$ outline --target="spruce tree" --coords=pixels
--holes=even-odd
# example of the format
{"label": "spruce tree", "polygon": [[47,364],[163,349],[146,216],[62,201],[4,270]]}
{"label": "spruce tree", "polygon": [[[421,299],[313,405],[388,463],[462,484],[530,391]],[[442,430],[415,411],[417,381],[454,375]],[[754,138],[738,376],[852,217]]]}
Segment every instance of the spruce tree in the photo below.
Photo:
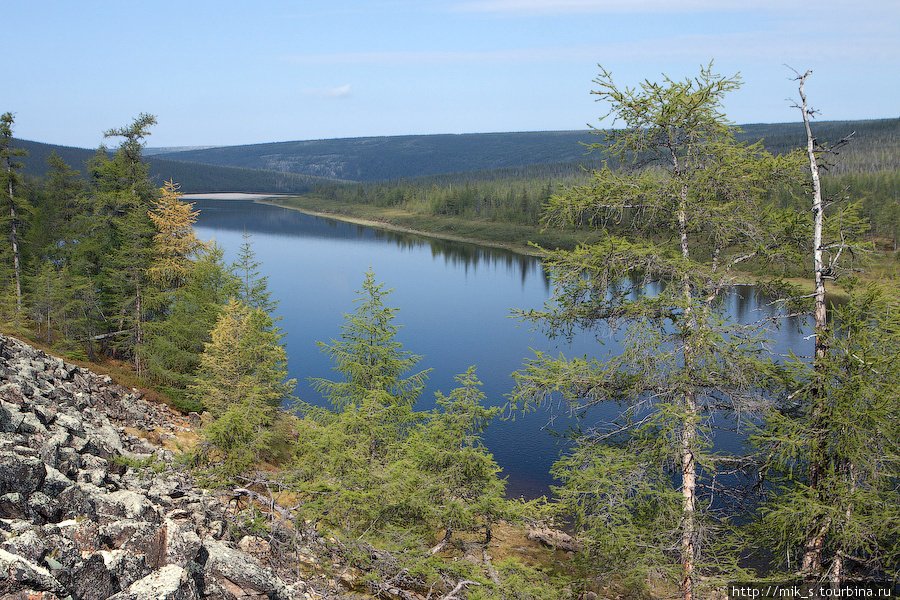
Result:
{"label": "spruce tree", "polygon": [[375,281],[374,272],[368,270],[355,302],[359,305],[352,315],[346,315],[339,340],[332,340],[330,344],[319,342],[319,346],[335,363],[334,370],[343,375],[342,379],[335,381],[322,378],[310,379],[316,390],[323,393],[339,411],[350,405],[360,405],[365,398],[375,392],[380,393],[389,403],[397,403],[412,407],[424,387],[430,369],[408,374],[422,358],[402,349],[402,345],[396,338],[398,327],[393,322],[398,309],[385,306],[384,298],[391,292]]}

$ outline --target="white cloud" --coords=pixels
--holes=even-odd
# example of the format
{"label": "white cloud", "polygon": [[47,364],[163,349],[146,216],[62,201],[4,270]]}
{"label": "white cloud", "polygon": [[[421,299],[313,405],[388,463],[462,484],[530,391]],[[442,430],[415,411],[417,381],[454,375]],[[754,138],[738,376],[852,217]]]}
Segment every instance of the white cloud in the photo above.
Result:
{"label": "white cloud", "polygon": [[326,98],[341,98],[350,96],[352,89],[350,83],[328,88],[317,88],[304,90],[306,95],[315,96]]}

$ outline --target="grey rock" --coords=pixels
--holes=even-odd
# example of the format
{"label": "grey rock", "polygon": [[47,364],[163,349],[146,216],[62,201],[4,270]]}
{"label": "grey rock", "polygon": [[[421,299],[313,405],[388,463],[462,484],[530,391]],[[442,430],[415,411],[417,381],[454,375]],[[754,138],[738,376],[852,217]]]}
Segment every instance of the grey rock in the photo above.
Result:
{"label": "grey rock", "polygon": [[35,457],[22,456],[9,452],[0,452],[0,494],[15,492],[28,494],[39,489],[43,482],[45,475],[45,469],[42,461]]}
{"label": "grey rock", "polygon": [[107,566],[103,554],[98,552],[91,555],[85,560],[78,564],[73,570],[69,587],[75,597],[81,600],[104,600],[121,590],[120,589],[115,578]]}
{"label": "grey rock", "polygon": [[39,564],[44,554],[47,550],[46,544],[34,530],[28,530],[17,536],[3,542],[0,546],[8,552],[22,557],[35,564]]}
{"label": "grey rock", "polygon": [[150,574],[152,570],[147,563],[146,556],[142,554],[135,554],[119,550],[112,551],[101,551],[100,553],[104,558],[107,569],[111,573],[116,584],[119,589],[123,589],[127,588],[135,582],[145,577]]}
{"label": "grey rock", "polygon": [[192,523],[185,521],[178,521],[171,519],[166,519],[165,524],[166,539],[165,550],[165,563],[178,565],[184,567],[197,558],[201,547],[201,539],[194,529]]}
{"label": "grey rock", "polygon": [[101,521],[108,522],[109,518],[104,521],[104,517],[124,518],[155,522],[159,522],[159,515],[150,501],[147,497],[135,491],[123,489],[110,493],[103,493],[94,498],[96,504],[98,517]]}
{"label": "grey rock", "polygon": [[0,574],[4,574],[0,581],[0,594],[10,594],[24,590],[44,591],[60,594],[65,591],[61,584],[44,568],[16,554],[0,549]]}
{"label": "grey rock", "polygon": [[61,472],[52,466],[45,464],[45,476],[41,490],[50,496],[55,498],[74,483]]}
{"label": "grey rock", "polygon": [[61,512],[56,501],[41,491],[36,491],[29,496],[28,501],[28,506],[33,516],[38,516],[47,521],[58,521]]}
{"label": "grey rock", "polygon": [[110,600],[197,600],[199,596],[196,587],[187,570],[177,565],[167,565],[134,583],[125,590],[111,597]]}
{"label": "grey rock", "polygon": [[203,543],[206,559],[204,566],[204,585],[210,588],[204,587],[204,594],[209,595],[212,590],[226,598],[240,598],[246,596],[263,595],[276,600],[290,600],[292,596],[290,591],[281,579],[265,568],[253,557],[220,541],[206,539]]}
{"label": "grey rock", "polygon": [[24,519],[28,513],[27,500],[21,493],[13,492],[0,496],[0,518],[9,519]]}
{"label": "grey rock", "polygon": [[49,427],[54,421],[57,415],[57,409],[51,405],[33,405],[33,412],[39,420],[45,427]]}

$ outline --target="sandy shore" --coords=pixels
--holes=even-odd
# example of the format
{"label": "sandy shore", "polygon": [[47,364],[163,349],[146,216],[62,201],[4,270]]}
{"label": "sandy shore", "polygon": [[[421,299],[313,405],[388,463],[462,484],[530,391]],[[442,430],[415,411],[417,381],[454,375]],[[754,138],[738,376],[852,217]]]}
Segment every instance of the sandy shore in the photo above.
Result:
{"label": "sandy shore", "polygon": [[270,198],[276,198],[280,196],[279,194],[266,194],[244,193],[202,193],[200,194],[185,194],[181,197],[186,201],[199,200],[250,200],[255,201]]}
{"label": "sandy shore", "polygon": [[323,212],[277,203],[277,196],[266,196],[253,200],[258,203],[271,205],[300,212],[308,215],[350,223],[399,233],[410,234],[422,237],[469,244],[500,249],[528,256],[541,257],[542,253],[525,245],[511,244],[461,236],[439,232],[431,232],[413,229],[382,221],[354,217],[339,213]]}

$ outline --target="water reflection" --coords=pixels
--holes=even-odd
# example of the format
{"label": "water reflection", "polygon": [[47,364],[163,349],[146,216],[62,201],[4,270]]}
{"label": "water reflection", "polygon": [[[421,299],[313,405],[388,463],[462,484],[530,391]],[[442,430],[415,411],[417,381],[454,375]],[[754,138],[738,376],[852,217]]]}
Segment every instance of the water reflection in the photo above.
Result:
{"label": "water reflection", "polygon": [[416,251],[428,248],[433,258],[443,258],[446,265],[463,268],[465,272],[477,270],[481,265],[502,266],[517,272],[523,285],[529,277],[538,277],[549,291],[549,281],[539,259],[500,249],[461,242],[430,238],[402,232],[379,229],[332,219],[313,216],[287,209],[273,210],[271,206],[247,200],[193,200],[196,208],[202,211],[202,228],[223,231],[247,231],[257,234],[294,237],[390,242],[402,251]]}
{"label": "water reflection", "polygon": [[[315,345],[318,340],[326,341],[339,336],[344,314],[353,310],[353,300],[367,268],[373,268],[378,280],[394,290],[387,303],[398,308],[399,340],[409,351],[425,356],[420,366],[434,370],[417,409],[434,406],[434,392],[454,389],[453,377],[475,364],[490,404],[503,405],[513,385],[511,375],[534,350],[569,356],[604,357],[622,352],[618,333],[603,329],[589,335],[576,333],[572,338],[548,339],[543,333],[510,317],[511,309],[541,309],[550,292],[541,261],[502,250],[387,231],[307,215],[278,207],[245,201],[198,200],[195,205],[201,212],[196,228],[201,239],[215,238],[225,251],[227,260],[234,260],[245,231],[251,233],[261,267],[277,300],[288,351],[290,376],[298,379],[297,393],[303,400],[324,406],[325,402],[308,384],[308,377],[333,377],[332,366]],[[548,493],[552,481],[548,470],[568,443],[564,435],[551,435],[550,430],[563,432],[572,427],[591,427],[615,417],[619,408],[608,402],[589,411],[582,423],[569,416],[561,406],[555,413],[539,411],[493,424],[486,433],[486,443],[507,476],[510,495],[533,497]],[[765,302],[751,286],[739,286],[724,298],[724,307],[736,321],[744,323],[778,315],[778,308]],[[772,330],[770,347],[782,357],[792,348],[800,354],[809,346],[801,337],[802,319]],[[624,285],[638,286],[639,277]]]}

